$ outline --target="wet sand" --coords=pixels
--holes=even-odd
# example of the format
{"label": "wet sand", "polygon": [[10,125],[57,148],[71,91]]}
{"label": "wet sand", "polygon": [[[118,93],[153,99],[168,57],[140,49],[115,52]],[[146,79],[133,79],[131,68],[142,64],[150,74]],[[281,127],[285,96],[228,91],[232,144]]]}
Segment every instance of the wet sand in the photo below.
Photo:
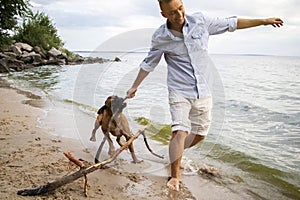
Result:
{"label": "wet sand", "polygon": [[181,186],[180,192],[174,192],[167,189],[166,185],[168,174],[169,173],[166,167],[158,174],[144,173],[133,173],[135,167],[143,167],[144,163],[136,165],[119,158],[114,162],[108,165],[103,169],[98,170],[88,175],[89,185],[88,198],[85,197],[83,191],[83,178],[64,186],[50,193],[41,196],[29,197],[18,196],[17,191],[23,189],[28,189],[36,187],[55,180],[79,170],[77,166],[71,165],[66,157],[64,157],[63,152],[70,152],[76,157],[92,162],[93,158],[89,152],[82,148],[79,141],[72,139],[59,137],[49,134],[48,129],[39,126],[38,120],[45,114],[41,108],[30,106],[28,102],[37,98],[33,96],[24,95],[25,93],[14,89],[6,88],[0,88],[0,143],[1,147],[0,152],[0,199],[105,199],[125,199],[129,200],[138,199],[210,199],[242,199],[240,195],[216,182],[200,176],[183,176]]}

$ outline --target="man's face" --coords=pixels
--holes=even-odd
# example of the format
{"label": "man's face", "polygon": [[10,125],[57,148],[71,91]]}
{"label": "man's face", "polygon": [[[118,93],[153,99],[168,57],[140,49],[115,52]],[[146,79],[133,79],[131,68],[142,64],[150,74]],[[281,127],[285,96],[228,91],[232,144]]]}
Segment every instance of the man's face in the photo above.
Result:
{"label": "man's face", "polygon": [[167,18],[172,25],[177,26],[181,26],[184,24],[185,20],[184,18],[185,14],[185,10],[183,4],[181,0],[173,0],[168,3],[163,3],[161,6],[161,13],[163,17]]}

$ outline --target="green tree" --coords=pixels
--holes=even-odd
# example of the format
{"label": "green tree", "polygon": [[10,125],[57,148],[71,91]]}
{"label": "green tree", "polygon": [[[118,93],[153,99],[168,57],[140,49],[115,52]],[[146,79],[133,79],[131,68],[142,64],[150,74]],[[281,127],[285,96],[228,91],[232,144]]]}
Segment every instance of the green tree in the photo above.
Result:
{"label": "green tree", "polygon": [[10,32],[17,26],[18,22],[18,17],[23,17],[28,13],[29,9],[29,0],[0,0],[0,48],[10,42]]}
{"label": "green tree", "polygon": [[34,14],[31,10],[28,16],[23,19],[23,25],[18,28],[14,37],[15,40],[21,42],[27,43],[31,45],[32,46],[38,46],[46,50],[48,50],[54,47],[58,49],[62,48],[64,44],[58,35],[57,30],[48,16],[42,12],[38,12]]}

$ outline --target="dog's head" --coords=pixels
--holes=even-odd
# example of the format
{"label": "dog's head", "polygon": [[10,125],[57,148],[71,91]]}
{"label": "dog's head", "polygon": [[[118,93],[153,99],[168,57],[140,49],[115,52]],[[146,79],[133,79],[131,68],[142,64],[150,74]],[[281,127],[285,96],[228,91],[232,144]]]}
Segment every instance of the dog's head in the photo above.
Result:
{"label": "dog's head", "polygon": [[122,98],[117,96],[110,96],[106,99],[105,104],[105,105],[109,107],[111,109],[112,113],[121,113],[123,110],[127,105],[124,101],[126,100]]}

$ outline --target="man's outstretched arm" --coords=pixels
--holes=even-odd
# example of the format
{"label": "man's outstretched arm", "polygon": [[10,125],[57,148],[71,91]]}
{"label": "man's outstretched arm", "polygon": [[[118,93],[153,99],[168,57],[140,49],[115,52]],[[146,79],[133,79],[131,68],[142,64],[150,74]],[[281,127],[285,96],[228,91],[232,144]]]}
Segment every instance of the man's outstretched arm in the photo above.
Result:
{"label": "man's outstretched arm", "polygon": [[132,98],[134,97],[138,87],[145,78],[145,77],[150,73],[146,71],[141,68],[140,69],[140,70],[137,76],[135,81],[134,82],[132,86],[127,92],[127,98]]}
{"label": "man's outstretched arm", "polygon": [[242,29],[254,27],[264,25],[272,25],[274,27],[281,27],[283,25],[283,21],[279,18],[275,18],[257,19],[250,19],[238,18],[237,27],[237,29]]}

